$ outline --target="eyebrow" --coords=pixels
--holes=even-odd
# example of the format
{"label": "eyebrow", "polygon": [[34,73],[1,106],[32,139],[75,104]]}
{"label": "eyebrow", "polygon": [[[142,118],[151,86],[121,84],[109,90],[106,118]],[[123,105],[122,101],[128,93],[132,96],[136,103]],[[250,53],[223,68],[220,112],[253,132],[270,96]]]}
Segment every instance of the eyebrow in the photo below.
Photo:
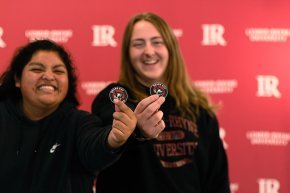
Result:
{"label": "eyebrow", "polygon": [[[141,38],[135,38],[137,39],[133,39],[131,40],[132,44],[134,42],[139,42],[144,41],[142,42],[147,41],[145,39]],[[162,40],[164,39],[160,36],[155,36],[157,37],[153,37],[148,40],[150,41],[158,40]]]}
{"label": "eyebrow", "polygon": [[[42,63],[38,62],[32,62],[27,65],[31,66],[35,65],[38,66],[44,67],[46,66]],[[57,64],[53,66],[53,68],[62,67],[66,67],[62,62],[61,64]]]}
{"label": "eyebrow", "polygon": [[144,39],[140,38],[136,38],[138,39],[132,39],[131,42],[140,41],[144,41]]}
{"label": "eyebrow", "polygon": [[160,36],[156,36],[152,38],[151,39],[151,40],[160,39],[164,39]]}
{"label": "eyebrow", "polygon": [[[160,36],[155,36],[151,38],[150,39],[150,40],[161,39],[163,38]],[[135,38],[137,39],[133,39],[130,41],[144,41],[144,38]]]}

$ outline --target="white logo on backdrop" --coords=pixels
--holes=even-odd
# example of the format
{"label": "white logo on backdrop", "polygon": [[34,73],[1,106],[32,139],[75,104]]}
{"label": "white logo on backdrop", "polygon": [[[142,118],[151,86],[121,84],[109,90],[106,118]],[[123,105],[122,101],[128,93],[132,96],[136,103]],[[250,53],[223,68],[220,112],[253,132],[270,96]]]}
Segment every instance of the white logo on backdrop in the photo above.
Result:
{"label": "white logo on backdrop", "polygon": [[46,39],[49,39],[59,43],[64,43],[68,42],[69,38],[71,38],[73,34],[73,31],[71,30],[55,30],[57,29],[51,30],[46,29],[44,30],[26,30],[25,32],[25,36],[31,41]]}
{"label": "white logo on backdrop", "polygon": [[251,144],[254,145],[263,145],[280,146],[287,146],[290,140],[290,133],[285,132],[269,131],[250,131],[246,133],[246,138],[249,139]]}
{"label": "white logo on backdrop", "polygon": [[183,36],[183,30],[181,29],[173,29],[173,31],[174,35],[178,38]]}
{"label": "white logo on backdrop", "polygon": [[278,180],[276,179],[270,179],[262,178],[257,180],[259,185],[259,193],[279,193],[280,184]]}
{"label": "white logo on backdrop", "polygon": [[0,47],[2,48],[6,47],[6,43],[3,41],[2,37],[4,33],[4,31],[2,27],[0,27]]}
{"label": "white logo on backdrop", "polygon": [[85,91],[87,95],[95,95],[97,94],[104,88],[109,84],[113,82],[111,81],[89,81],[85,82],[82,82],[81,84],[81,88]]}
{"label": "white logo on backdrop", "polygon": [[258,86],[257,95],[259,97],[270,97],[281,98],[281,94],[278,89],[279,81],[279,80],[276,76],[270,75],[258,75],[256,78],[258,82]]}
{"label": "white logo on backdrop", "polygon": [[290,38],[290,29],[276,28],[249,28],[245,30],[245,34],[248,36],[250,41],[255,42],[286,42],[288,38],[289,36]]}
{"label": "white logo on backdrop", "polygon": [[228,45],[223,36],[225,31],[225,30],[223,26],[219,24],[204,24],[203,26],[202,24],[203,35],[203,39],[201,43],[201,44],[205,46],[215,46],[217,45],[224,46]]}
{"label": "white logo on backdrop", "polygon": [[108,46],[115,47],[117,46],[117,42],[115,41],[114,37],[113,37],[115,33],[115,29],[113,26],[109,25],[94,25],[93,27],[92,25],[93,35],[93,40],[92,45],[98,47],[104,47]]}
{"label": "white logo on backdrop", "polygon": [[194,81],[194,85],[198,87],[202,90],[208,93],[215,94],[232,93],[234,90],[238,85],[238,81],[234,79],[232,80],[200,80]]}

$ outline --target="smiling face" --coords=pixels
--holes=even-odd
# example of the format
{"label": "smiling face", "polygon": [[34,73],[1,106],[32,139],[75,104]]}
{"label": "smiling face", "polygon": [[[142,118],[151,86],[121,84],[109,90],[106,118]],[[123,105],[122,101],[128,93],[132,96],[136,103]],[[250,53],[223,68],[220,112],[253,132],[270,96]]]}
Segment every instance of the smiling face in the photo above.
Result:
{"label": "smiling face", "polygon": [[63,101],[67,94],[68,90],[68,73],[64,63],[62,61],[56,52],[50,51],[39,51],[34,54],[29,62],[25,66],[22,73],[20,80],[16,79],[16,87],[20,88],[23,98],[23,106],[24,112],[29,112],[34,110],[38,111],[53,112],[59,105]]}
{"label": "smiling face", "polygon": [[130,45],[129,50],[130,59],[133,66],[137,74],[137,79],[143,84],[149,86],[156,82],[163,82],[164,74],[168,64],[169,56],[168,50],[165,45],[162,37],[154,25],[148,21],[140,20],[134,26],[132,33]]}

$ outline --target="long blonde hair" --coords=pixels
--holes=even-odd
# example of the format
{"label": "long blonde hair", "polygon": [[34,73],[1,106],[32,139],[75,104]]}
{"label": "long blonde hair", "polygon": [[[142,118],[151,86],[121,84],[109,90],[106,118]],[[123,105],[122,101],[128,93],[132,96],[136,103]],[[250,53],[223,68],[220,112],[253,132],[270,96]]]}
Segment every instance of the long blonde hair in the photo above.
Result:
{"label": "long blonde hair", "polygon": [[[149,95],[142,89],[142,85],[138,82],[135,75],[136,73],[130,60],[129,50],[132,33],[134,25],[140,20],[144,20],[153,24],[160,33],[167,48],[169,53],[169,57],[168,66],[165,72],[165,85],[166,83],[168,88],[169,94],[173,97],[177,109],[183,109],[182,113],[186,116],[191,116],[195,121],[199,113],[200,107],[206,109],[210,114],[214,114],[213,108],[210,104],[208,96],[193,85],[190,79],[176,38],[172,30],[168,24],[159,16],[155,14],[151,13],[140,13],[142,14],[135,15],[128,23],[125,29],[122,45],[122,52],[121,66],[119,78],[119,82],[125,85],[129,88],[136,98],[138,102]],[[192,103],[196,108],[192,109]]]}

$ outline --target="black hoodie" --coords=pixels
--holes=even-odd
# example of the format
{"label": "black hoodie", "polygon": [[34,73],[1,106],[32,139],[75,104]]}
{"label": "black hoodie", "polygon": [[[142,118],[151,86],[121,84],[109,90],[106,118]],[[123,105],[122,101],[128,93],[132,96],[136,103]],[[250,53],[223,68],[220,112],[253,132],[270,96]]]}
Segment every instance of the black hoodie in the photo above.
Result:
{"label": "black hoodie", "polygon": [[[217,120],[215,116],[210,116],[208,112],[200,108],[200,116],[196,122],[182,116],[180,112],[175,107],[174,102],[169,93],[164,104],[160,107],[164,114],[163,118],[166,125],[165,130],[161,133],[157,139],[145,141],[136,138],[138,135],[138,128],[128,141],[124,153],[118,161],[98,174],[96,188],[98,193],[195,193],[230,193],[229,185],[228,168],[226,153],[219,135],[219,128]],[[132,97],[130,90],[121,85],[115,84],[111,84],[98,94],[92,105],[92,112],[100,117],[106,123],[112,122],[112,113],[114,110],[114,105],[109,98],[109,93],[112,88],[116,86],[122,86],[127,90],[130,99],[125,103],[133,109],[136,107],[136,103],[132,102]],[[149,94],[149,88],[145,88]]]}
{"label": "black hoodie", "polygon": [[77,110],[73,105],[64,102],[54,113],[38,121],[32,121],[25,117],[18,107],[18,104],[10,100],[0,101],[0,192],[7,193],[91,193],[96,172],[110,164],[120,156],[119,153],[113,153],[107,148],[106,143],[107,136],[111,126],[103,127],[99,125],[104,125],[99,118],[84,111]]}

